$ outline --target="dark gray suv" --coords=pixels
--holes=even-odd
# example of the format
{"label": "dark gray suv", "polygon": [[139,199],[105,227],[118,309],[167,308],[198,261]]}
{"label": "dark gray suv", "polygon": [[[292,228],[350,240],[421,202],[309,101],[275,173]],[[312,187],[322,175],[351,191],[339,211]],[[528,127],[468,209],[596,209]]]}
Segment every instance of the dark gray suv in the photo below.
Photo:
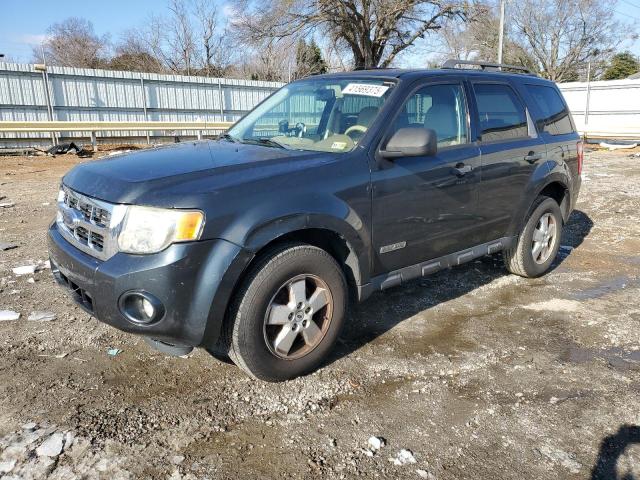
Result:
{"label": "dark gray suv", "polygon": [[289,84],[270,96],[216,141],[190,142],[118,156],[77,166],[64,177],[58,200],[59,214],[49,231],[50,258],[55,278],[68,288],[78,303],[95,317],[122,330],[145,336],[151,345],[167,353],[182,354],[201,346],[219,356],[227,356],[252,376],[271,381],[290,379],[319,367],[339,336],[350,299],[363,300],[374,292],[486,255],[502,252],[508,271],[527,277],[536,277],[548,271],[559,249],[561,230],[578,198],[583,147],[562,96],[554,84],[525,72],[511,73],[509,67],[482,64],[475,70],[458,61],[437,70],[404,70],[382,69],[316,76]]}

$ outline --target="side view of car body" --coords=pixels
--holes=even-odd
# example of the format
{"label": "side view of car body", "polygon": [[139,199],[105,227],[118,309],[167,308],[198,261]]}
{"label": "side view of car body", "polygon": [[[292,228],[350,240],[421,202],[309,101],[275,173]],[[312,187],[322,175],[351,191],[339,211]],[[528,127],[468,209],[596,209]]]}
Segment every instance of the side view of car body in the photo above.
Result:
{"label": "side view of car body", "polygon": [[310,372],[320,366],[339,336],[350,300],[362,301],[374,292],[489,254],[502,252],[508,271],[527,277],[540,276],[550,268],[560,246],[561,229],[575,205],[580,185],[583,146],[561,94],[553,83],[528,74],[451,67],[437,70],[370,70],[315,76],[289,84],[265,100],[217,140],[167,146],[80,165],[65,175],[58,200],[59,215],[48,231],[53,274],[91,315],[122,330],[145,336],[152,346],[168,353],[182,354],[195,347],[205,347],[217,356],[226,356],[254,377],[277,382]]}

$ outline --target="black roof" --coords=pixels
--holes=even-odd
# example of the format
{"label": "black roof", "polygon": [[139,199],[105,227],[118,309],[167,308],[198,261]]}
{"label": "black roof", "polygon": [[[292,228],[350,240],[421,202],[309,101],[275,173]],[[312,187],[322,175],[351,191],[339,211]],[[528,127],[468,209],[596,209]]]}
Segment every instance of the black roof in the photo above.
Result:
{"label": "black roof", "polygon": [[431,69],[411,69],[389,68],[374,68],[376,69],[357,70],[316,75],[308,78],[352,78],[356,77],[363,78],[395,78],[405,80],[412,80],[429,76],[458,75],[463,75],[471,77],[488,78],[494,79],[507,78],[519,81],[525,81],[528,83],[553,83],[548,80],[533,75],[512,73],[504,71],[485,71],[477,69],[455,69],[451,68]]}

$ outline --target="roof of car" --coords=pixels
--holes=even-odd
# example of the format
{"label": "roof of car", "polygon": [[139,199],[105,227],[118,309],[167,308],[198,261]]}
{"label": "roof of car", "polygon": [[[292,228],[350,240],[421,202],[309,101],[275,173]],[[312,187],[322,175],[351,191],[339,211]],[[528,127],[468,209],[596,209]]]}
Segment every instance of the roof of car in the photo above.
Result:
{"label": "roof of car", "polygon": [[495,70],[491,71],[485,71],[477,69],[461,68],[418,69],[379,68],[368,69],[331,73],[314,76],[313,78],[367,77],[376,78],[391,78],[406,79],[410,80],[427,76],[436,76],[450,74],[459,74],[469,76],[480,77],[503,78],[507,77],[512,79],[521,80],[547,82],[549,81],[531,74],[513,73]]}

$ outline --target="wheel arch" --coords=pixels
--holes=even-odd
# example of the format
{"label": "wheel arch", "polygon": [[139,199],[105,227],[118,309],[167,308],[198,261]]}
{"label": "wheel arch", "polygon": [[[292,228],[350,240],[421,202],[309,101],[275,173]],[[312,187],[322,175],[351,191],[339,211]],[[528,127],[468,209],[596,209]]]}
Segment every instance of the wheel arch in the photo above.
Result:
{"label": "wheel arch", "polygon": [[333,229],[317,226],[307,226],[288,230],[283,230],[278,233],[268,237],[263,236],[259,246],[253,245],[254,256],[245,269],[234,289],[234,293],[244,279],[247,273],[256,262],[266,254],[278,246],[289,243],[303,243],[315,246],[326,251],[340,264],[346,277],[350,295],[357,299],[358,287],[363,283],[363,276],[368,282],[368,269],[363,265],[353,244],[344,235]]}
{"label": "wheel arch", "polygon": [[554,199],[560,207],[564,222],[567,222],[570,212],[571,199],[569,189],[565,183],[557,179],[548,183],[542,187],[536,196],[543,195]]}
{"label": "wheel arch", "polygon": [[571,202],[570,183],[567,177],[559,172],[557,172],[538,178],[537,181],[531,182],[524,195],[520,206],[514,214],[508,233],[508,235],[517,236],[522,229],[531,211],[531,207],[540,195],[548,196],[554,199],[560,207],[564,222],[566,222],[571,212]]}

